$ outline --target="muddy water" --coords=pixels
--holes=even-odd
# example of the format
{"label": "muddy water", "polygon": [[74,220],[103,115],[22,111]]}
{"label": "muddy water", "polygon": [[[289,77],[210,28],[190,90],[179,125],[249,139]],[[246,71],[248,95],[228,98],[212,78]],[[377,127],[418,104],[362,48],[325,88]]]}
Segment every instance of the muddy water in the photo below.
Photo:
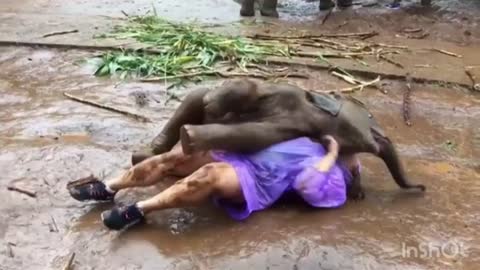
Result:
{"label": "muddy water", "polygon": [[[395,82],[386,82],[387,96],[369,88],[357,96],[369,105],[398,145],[412,181],[425,183],[429,191],[423,196],[403,192],[395,185],[383,164],[369,156],[362,157],[364,164],[363,176],[367,194],[366,201],[349,203],[340,209],[328,211],[315,211],[298,204],[282,203],[241,223],[233,222],[221,211],[208,204],[196,209],[173,210],[154,214],[147,225],[122,233],[108,232],[101,224],[98,214],[112,205],[81,204],[70,199],[64,187],[68,181],[90,174],[111,177],[129,166],[129,152],[152,138],[176,106],[174,102],[164,105],[165,94],[163,85],[127,83],[93,77],[91,67],[75,61],[89,55],[82,52],[2,48],[0,52],[0,91],[2,109],[0,113],[0,168],[3,173],[0,184],[3,188],[10,183],[37,192],[37,199],[0,188],[2,218],[0,223],[2,269],[58,269],[72,252],[76,253],[76,269],[388,269],[475,269],[480,263],[479,209],[477,203],[480,192],[480,122],[480,98],[458,90],[426,85],[414,85],[413,127],[405,127],[400,114],[402,86]],[[117,114],[67,100],[62,95],[63,90],[145,115],[155,120],[155,124],[143,124]],[[438,255],[434,249],[431,257],[414,256],[413,252],[402,254],[402,250],[428,245],[463,248],[464,255],[451,256],[457,249]],[[119,194],[118,203],[125,203],[154,194],[165,185],[150,188],[132,190]],[[316,72],[309,81],[291,81],[305,87],[323,84],[334,85],[339,83],[326,74]],[[147,92],[149,103],[144,108],[137,107],[132,93],[139,90]]]}

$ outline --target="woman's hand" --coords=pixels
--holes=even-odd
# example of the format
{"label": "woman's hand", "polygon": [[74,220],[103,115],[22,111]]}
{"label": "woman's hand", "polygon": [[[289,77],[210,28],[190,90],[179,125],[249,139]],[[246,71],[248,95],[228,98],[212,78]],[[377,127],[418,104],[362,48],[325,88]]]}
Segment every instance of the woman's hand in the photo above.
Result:
{"label": "woman's hand", "polygon": [[328,153],[316,164],[315,163],[315,167],[318,171],[323,172],[328,172],[332,167],[335,163],[338,156],[339,148],[337,141],[331,136],[327,135],[322,137],[323,144],[327,144]]}
{"label": "woman's hand", "polygon": [[333,153],[338,154],[339,150],[339,147],[337,141],[330,135],[326,135],[322,137],[322,141],[327,145],[327,148],[329,153]]}

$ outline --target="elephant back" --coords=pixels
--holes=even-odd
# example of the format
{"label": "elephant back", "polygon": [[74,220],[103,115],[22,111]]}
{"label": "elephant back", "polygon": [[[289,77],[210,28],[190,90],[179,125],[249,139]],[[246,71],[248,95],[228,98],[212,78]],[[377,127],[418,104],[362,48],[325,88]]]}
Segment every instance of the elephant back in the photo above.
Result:
{"label": "elephant back", "polygon": [[353,148],[358,151],[372,152],[376,147],[376,142],[372,134],[372,130],[373,130],[380,135],[385,137],[383,130],[364,104],[359,100],[350,96],[346,96],[335,93],[326,93],[310,92],[308,99],[317,107],[330,114],[338,119],[336,132],[344,147],[348,149]]}

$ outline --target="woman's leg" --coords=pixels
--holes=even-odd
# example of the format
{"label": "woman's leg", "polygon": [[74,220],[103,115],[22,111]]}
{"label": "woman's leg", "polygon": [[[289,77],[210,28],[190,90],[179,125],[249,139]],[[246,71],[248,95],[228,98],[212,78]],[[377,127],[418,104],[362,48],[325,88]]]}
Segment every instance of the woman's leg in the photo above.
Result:
{"label": "woman's leg", "polygon": [[183,154],[180,144],[177,144],[172,150],[166,153],[152,157],[139,163],[117,177],[103,182],[93,177],[88,178],[75,181],[71,183],[67,186],[73,198],[82,201],[88,200],[103,201],[111,201],[119,190],[132,187],[149,186],[157,183],[165,177],[169,175],[180,176],[184,176],[190,174],[205,164],[211,162],[209,155],[202,153],[187,156]]}
{"label": "woman's leg", "polygon": [[171,208],[180,208],[184,207],[197,206],[211,198],[212,196],[216,196],[236,202],[243,202],[243,197],[241,187],[235,171],[233,167],[226,163],[211,163],[202,167],[189,176],[177,182],[172,186],[153,197],[125,207],[116,207],[111,210],[102,213],[102,219],[105,225],[111,229],[119,230],[137,223],[143,220],[145,215],[151,212]]}

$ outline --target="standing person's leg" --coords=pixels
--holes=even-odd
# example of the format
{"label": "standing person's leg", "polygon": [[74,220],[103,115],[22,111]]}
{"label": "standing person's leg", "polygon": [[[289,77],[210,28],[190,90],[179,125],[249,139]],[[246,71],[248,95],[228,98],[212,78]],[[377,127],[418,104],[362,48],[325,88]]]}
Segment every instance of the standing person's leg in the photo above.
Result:
{"label": "standing person's leg", "polygon": [[217,162],[208,164],[202,167],[189,176],[176,182],[175,184],[153,197],[124,207],[115,207],[111,210],[102,213],[102,219],[104,223],[109,229],[120,230],[135,224],[144,220],[146,214],[159,210],[195,206],[205,202],[214,196],[229,200],[229,201],[242,203],[243,199],[242,189],[234,168],[227,163]]}
{"label": "standing person's leg", "polygon": [[157,183],[163,179],[166,175],[183,176],[188,175],[207,163],[212,161],[207,154],[200,153],[189,156],[184,155],[178,143],[172,150],[166,153],[152,157],[137,164],[119,176],[103,182],[92,176],[69,183],[67,187],[72,197],[80,201],[94,200],[95,201],[112,201],[115,195],[119,190],[132,187],[149,186]]}

